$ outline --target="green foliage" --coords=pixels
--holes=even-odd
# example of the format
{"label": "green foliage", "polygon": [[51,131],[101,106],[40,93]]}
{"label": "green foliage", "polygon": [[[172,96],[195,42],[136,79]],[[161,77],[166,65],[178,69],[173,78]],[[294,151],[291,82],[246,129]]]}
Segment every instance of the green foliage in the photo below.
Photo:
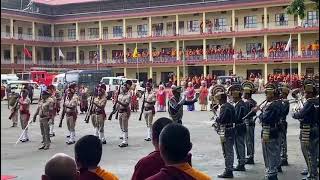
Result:
{"label": "green foliage", "polygon": [[[305,4],[305,0],[293,0],[293,1],[290,6],[287,7],[287,14],[290,14],[298,16],[302,19],[306,18],[305,17],[305,12],[306,8]],[[319,0],[309,0],[314,3],[315,3],[315,8],[318,9],[319,9]]]}

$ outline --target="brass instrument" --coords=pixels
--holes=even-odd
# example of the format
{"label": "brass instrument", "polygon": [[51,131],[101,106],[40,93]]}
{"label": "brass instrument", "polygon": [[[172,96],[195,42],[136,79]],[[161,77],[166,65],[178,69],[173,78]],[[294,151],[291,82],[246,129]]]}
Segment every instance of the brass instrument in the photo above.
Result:
{"label": "brass instrument", "polygon": [[294,101],[298,104],[292,109],[293,111],[294,112],[298,112],[303,106],[303,97],[301,89],[297,88],[298,89],[294,89],[291,94],[291,96],[296,100]]}

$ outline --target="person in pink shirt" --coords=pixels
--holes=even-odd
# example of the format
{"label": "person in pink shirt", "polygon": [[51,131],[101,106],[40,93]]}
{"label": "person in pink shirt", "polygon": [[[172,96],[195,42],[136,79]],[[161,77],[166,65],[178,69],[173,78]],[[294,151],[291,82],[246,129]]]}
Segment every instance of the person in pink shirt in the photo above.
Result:
{"label": "person in pink shirt", "polygon": [[[191,82],[190,83],[189,81],[188,86],[186,90],[186,99],[189,101],[193,99],[194,99],[194,97],[196,93],[194,88]],[[189,105],[187,107],[188,111],[194,111],[195,109],[194,104]]]}
{"label": "person in pink shirt", "polygon": [[159,89],[157,93],[157,108],[158,110],[156,111],[160,112],[164,112],[166,111],[165,107],[166,109],[166,93],[163,85],[159,85]]}

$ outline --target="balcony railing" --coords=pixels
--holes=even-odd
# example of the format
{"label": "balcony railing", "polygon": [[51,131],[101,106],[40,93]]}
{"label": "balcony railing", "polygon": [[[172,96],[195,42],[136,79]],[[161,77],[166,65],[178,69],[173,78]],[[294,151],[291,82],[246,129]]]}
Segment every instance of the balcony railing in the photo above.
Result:
{"label": "balcony railing", "polygon": [[89,35],[87,36],[79,36],[79,40],[99,40],[99,35]]}
{"label": "balcony railing", "polygon": [[14,38],[20,40],[32,40],[32,35],[26,34],[16,34],[18,33],[14,34]]}
{"label": "balcony railing", "polygon": [[49,36],[36,36],[35,39],[39,41],[52,42],[54,38]]}
{"label": "balcony railing", "polygon": [[319,59],[319,50],[310,50],[312,51],[306,50],[308,51],[302,51],[302,57],[312,58],[313,57],[318,57]]}
{"label": "balcony railing", "polygon": [[127,63],[130,64],[134,64],[138,63],[141,64],[150,62],[149,59],[149,57],[141,57],[137,58],[127,58]]}
{"label": "balcony railing", "polygon": [[153,31],[152,32],[152,36],[154,37],[158,37],[171,36],[175,36],[176,34],[175,30],[155,30]]}
{"label": "balcony railing", "polygon": [[314,19],[316,20],[303,20],[302,25],[302,26],[306,28],[311,27],[319,27],[319,19]]}
{"label": "balcony railing", "polygon": [[53,64],[51,60],[38,60],[35,62],[39,65],[52,65]]}
{"label": "balcony railing", "polygon": [[24,59],[19,59],[14,61],[18,64],[33,64],[33,61],[30,59],[26,59],[24,62]]}
{"label": "balcony railing", "polygon": [[62,37],[54,37],[54,41],[59,42],[71,41],[75,41],[76,39],[76,37],[74,36],[64,36]]}
{"label": "balcony railing", "polygon": [[203,59],[203,55],[189,55],[191,56],[187,56],[186,55],[185,60],[189,62],[198,61],[202,61]]}
{"label": "balcony railing", "polygon": [[11,64],[11,59],[1,59],[1,64]]}
{"label": "balcony railing", "polygon": [[153,57],[153,62],[156,63],[171,63],[176,62],[176,57],[170,56],[162,56],[158,57]]}
{"label": "balcony railing", "polygon": [[7,32],[1,32],[1,38],[10,38],[10,36],[11,34]]}
{"label": "balcony railing", "polygon": [[131,31],[126,33],[126,38],[141,38],[148,37],[148,31],[135,31],[133,32]]}
{"label": "balcony railing", "polygon": [[224,61],[229,60],[233,58],[233,55],[231,54],[208,54],[207,57],[208,61]]}
{"label": "balcony railing", "polygon": [[[276,51],[274,52],[269,52],[269,59],[281,59],[286,58],[284,59],[290,58],[290,53],[287,51]],[[291,55],[292,59],[294,57],[298,57],[298,52],[294,50],[295,51],[291,51]]]}

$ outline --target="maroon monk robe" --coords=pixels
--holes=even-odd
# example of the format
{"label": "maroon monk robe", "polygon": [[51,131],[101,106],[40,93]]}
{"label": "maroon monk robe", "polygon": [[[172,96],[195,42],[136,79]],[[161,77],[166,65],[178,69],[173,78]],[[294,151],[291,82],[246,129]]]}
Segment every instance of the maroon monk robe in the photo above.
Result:
{"label": "maroon monk robe", "polygon": [[145,180],[196,180],[196,179],[177,168],[172,166],[167,166],[163,168],[162,168],[159,173],[155,174],[155,175],[148,178]]}

